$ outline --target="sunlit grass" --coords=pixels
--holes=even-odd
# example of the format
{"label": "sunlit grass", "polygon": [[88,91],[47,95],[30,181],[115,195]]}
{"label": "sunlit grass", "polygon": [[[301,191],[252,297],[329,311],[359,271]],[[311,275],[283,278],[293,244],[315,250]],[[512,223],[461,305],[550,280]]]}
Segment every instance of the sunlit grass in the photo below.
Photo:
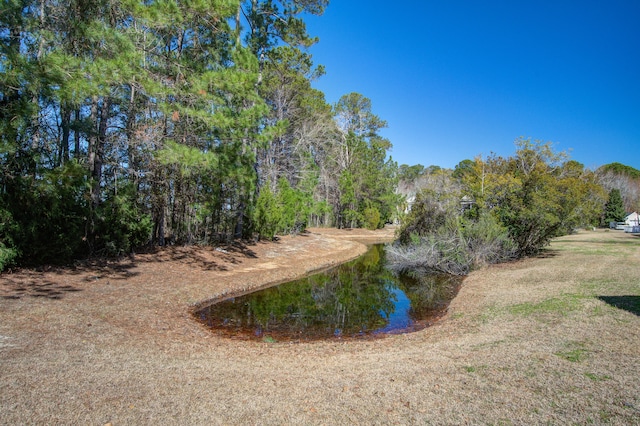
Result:
{"label": "sunlit grass", "polygon": [[499,317],[507,315],[525,318],[532,318],[539,321],[545,322],[558,316],[563,317],[571,313],[581,309],[587,297],[577,294],[567,294],[556,297],[552,297],[538,302],[527,302],[505,306],[494,306],[485,311],[481,316],[480,320],[483,322]]}
{"label": "sunlit grass", "polygon": [[599,246],[592,245],[588,246],[579,246],[572,244],[556,244],[552,246],[554,251],[563,252],[569,252],[582,255],[595,256],[607,256],[626,257],[630,255],[631,251],[627,250],[626,247],[621,247],[617,245]]}
{"label": "sunlit grass", "polygon": [[617,294],[640,295],[640,276],[635,276],[624,274],[620,274],[614,278],[594,278],[579,282],[579,289],[586,295],[595,297],[606,294]]}
{"label": "sunlit grass", "polygon": [[506,307],[505,309],[508,313],[525,317],[541,314],[557,313],[563,315],[579,309],[582,305],[581,300],[585,297],[575,294],[562,295],[564,296],[550,298],[539,302],[527,302]]}
{"label": "sunlit grass", "polygon": [[611,256],[627,258],[631,255],[634,255],[637,248],[640,247],[640,238],[621,239],[601,238],[577,238],[570,236],[559,238],[552,242],[551,249],[561,252],[570,252],[581,255],[596,256]]}

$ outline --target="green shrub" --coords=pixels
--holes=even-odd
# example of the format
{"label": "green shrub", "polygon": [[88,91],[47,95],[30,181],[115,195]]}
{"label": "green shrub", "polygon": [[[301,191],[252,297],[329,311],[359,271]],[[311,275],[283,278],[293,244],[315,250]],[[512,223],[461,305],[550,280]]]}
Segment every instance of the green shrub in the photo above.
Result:
{"label": "green shrub", "polygon": [[13,265],[18,257],[19,253],[13,242],[12,235],[11,237],[12,231],[15,226],[12,216],[7,210],[0,209],[0,272]]}
{"label": "green shrub", "polygon": [[296,233],[302,231],[306,226],[309,210],[308,205],[310,204],[303,193],[299,190],[291,187],[287,179],[283,177],[278,180],[278,191],[277,198],[281,211],[280,219],[278,225],[277,232],[284,234]]}
{"label": "green shrub", "polygon": [[494,216],[489,213],[481,213],[477,220],[463,220],[462,225],[462,234],[465,240],[473,268],[479,267],[489,264],[499,263],[515,257],[517,250],[517,246],[514,241],[510,238],[508,229],[500,224]]}
{"label": "green shrub", "polygon": [[255,228],[260,237],[264,237],[272,240],[275,236],[282,213],[275,196],[271,190],[269,181],[260,190],[260,192],[256,202],[254,213],[254,218]]}
{"label": "green shrub", "polygon": [[415,201],[410,211],[404,221],[399,231],[399,239],[401,243],[409,243],[411,239],[411,235],[414,234],[420,237],[430,235],[434,233],[446,223],[448,217],[456,213],[452,207],[450,197],[446,195],[437,193],[431,190],[423,190],[416,195]]}
{"label": "green shrub", "polygon": [[478,220],[456,218],[454,215],[444,218],[442,224],[432,232],[421,235],[415,232],[408,235],[406,244],[400,241],[389,248],[387,258],[390,268],[399,272],[412,272],[417,273],[442,272],[457,275],[466,275],[472,270],[488,264],[501,262],[514,257],[517,250],[517,246],[508,235],[508,231],[491,214],[481,214]]}
{"label": "green shrub", "polygon": [[75,162],[69,162],[63,166],[46,172],[36,178],[29,176],[16,177],[11,182],[4,199],[5,209],[12,217],[12,224],[4,238],[5,260],[10,258],[18,264],[28,265],[41,264],[62,264],[88,254],[88,246],[85,238],[87,221],[90,216],[88,202],[88,188],[85,169]]}
{"label": "green shrub", "polygon": [[0,243],[0,273],[6,269],[14,264],[15,260],[18,256],[18,252],[16,248],[12,247],[7,247],[2,243]]}
{"label": "green shrub", "polygon": [[364,210],[364,215],[363,213],[364,219],[365,227],[370,230],[374,230],[380,228],[381,216],[379,210],[375,207],[369,207]]}
{"label": "green shrub", "polygon": [[259,236],[273,239],[276,234],[288,234],[300,232],[305,229],[310,212],[310,207],[313,201],[300,190],[291,187],[287,179],[281,177],[278,181],[276,194],[272,191],[270,181],[264,184],[257,199],[253,217],[255,225],[255,229]]}
{"label": "green shrub", "polygon": [[120,193],[109,198],[100,206],[98,213],[98,226],[96,230],[96,251],[111,256],[118,256],[132,252],[136,248],[143,246],[149,242],[152,230],[152,221],[150,217],[142,213],[137,205],[135,191],[131,185],[120,189]]}

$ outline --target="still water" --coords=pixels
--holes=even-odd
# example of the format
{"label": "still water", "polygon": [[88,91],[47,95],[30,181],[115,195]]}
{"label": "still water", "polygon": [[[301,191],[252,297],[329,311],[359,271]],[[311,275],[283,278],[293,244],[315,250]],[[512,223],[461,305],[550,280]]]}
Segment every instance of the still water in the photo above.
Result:
{"label": "still water", "polygon": [[366,254],[357,259],[321,273],[242,296],[227,299],[204,308],[195,313],[196,318],[218,334],[247,339],[258,339],[270,341],[307,341],[325,339],[356,339],[417,331],[429,326],[445,312],[449,303],[458,292],[462,278],[448,275],[432,275],[417,278],[406,275],[396,275],[384,267],[384,245],[373,245]]}

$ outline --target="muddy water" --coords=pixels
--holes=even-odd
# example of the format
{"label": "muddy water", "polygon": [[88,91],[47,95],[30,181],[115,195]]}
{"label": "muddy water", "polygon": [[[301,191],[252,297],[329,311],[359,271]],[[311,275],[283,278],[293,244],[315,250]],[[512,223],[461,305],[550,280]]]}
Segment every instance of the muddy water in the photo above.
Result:
{"label": "muddy water", "polygon": [[460,277],[437,275],[415,278],[406,275],[396,276],[384,267],[384,245],[375,245],[362,257],[322,273],[239,297],[227,299],[204,308],[194,314],[197,319],[208,326],[215,333],[231,337],[272,341],[308,341],[324,339],[352,339],[376,337],[420,330],[430,325],[444,313],[450,301],[457,294],[461,281]]}

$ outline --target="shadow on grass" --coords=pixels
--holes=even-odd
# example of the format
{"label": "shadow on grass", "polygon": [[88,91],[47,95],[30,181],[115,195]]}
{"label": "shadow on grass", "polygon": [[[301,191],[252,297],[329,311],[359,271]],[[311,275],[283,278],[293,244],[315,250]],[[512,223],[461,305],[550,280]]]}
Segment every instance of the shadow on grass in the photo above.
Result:
{"label": "shadow on grass", "polygon": [[546,248],[540,251],[535,257],[540,259],[553,258],[559,255],[560,253],[558,250]]}
{"label": "shadow on grass", "polygon": [[68,285],[52,281],[31,278],[25,279],[23,277],[16,279],[12,277],[5,278],[0,286],[0,297],[4,299],[20,299],[26,296],[56,300],[62,299],[65,294],[82,291],[81,289]]}
{"label": "shadow on grass", "polygon": [[625,310],[636,315],[636,316],[640,316],[640,296],[626,295],[628,296],[600,296],[597,298],[608,304],[617,308]]}
{"label": "shadow on grass", "polygon": [[[65,276],[81,276],[83,281],[90,283],[104,278],[125,281],[141,274],[136,269],[140,263],[160,263],[168,261],[186,264],[206,270],[221,271],[228,271],[228,264],[240,264],[244,258],[257,258],[257,254],[251,247],[251,242],[235,241],[222,247],[178,246],[153,247],[139,252],[141,256],[131,255],[118,258],[92,258],[76,261],[73,265],[63,266],[42,265],[31,268],[19,268],[13,271],[7,271],[0,274],[0,299],[20,299],[26,296],[56,300],[62,299],[66,294],[82,291],[81,289],[65,283]],[[54,278],[48,278],[46,274],[58,276]],[[276,241],[268,244],[278,244]]]}
{"label": "shadow on grass", "polygon": [[[137,252],[143,256],[135,256],[135,263],[160,263],[167,261],[191,265],[198,268],[209,271],[228,271],[228,264],[236,265],[242,263],[242,259],[249,258],[258,258],[257,254],[250,246],[261,243],[238,241],[234,241],[230,243],[216,247],[212,246],[196,246],[170,245],[161,247],[153,246]],[[268,243],[273,244],[278,244],[276,241]]]}

